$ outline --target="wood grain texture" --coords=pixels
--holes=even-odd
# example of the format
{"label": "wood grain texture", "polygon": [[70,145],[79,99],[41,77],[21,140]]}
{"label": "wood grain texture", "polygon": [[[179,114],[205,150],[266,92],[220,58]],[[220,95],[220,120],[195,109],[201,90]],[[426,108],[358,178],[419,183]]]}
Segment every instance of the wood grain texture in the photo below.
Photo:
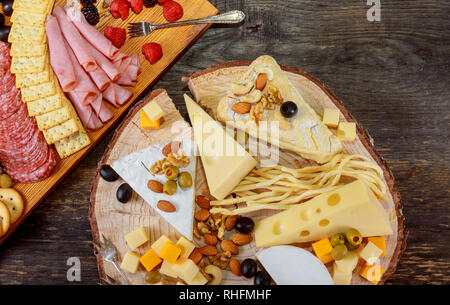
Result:
{"label": "wood grain texture", "polygon": [[[449,195],[450,153],[449,149],[450,97],[448,86],[450,79],[450,38],[447,34],[450,29],[450,5],[447,0],[426,1],[422,0],[410,1],[382,0],[381,22],[370,23],[366,19],[367,2],[356,0],[331,1],[327,0],[310,0],[298,1],[227,0],[211,2],[221,11],[241,9],[249,16],[241,27],[213,27],[191,48],[176,63],[154,87],[166,88],[180,110],[185,113],[182,96],[187,90],[180,77],[217,63],[233,60],[251,60],[264,53],[272,54],[280,64],[301,68],[328,85],[373,138],[377,148],[393,172],[401,194],[409,232],[407,249],[396,271],[385,284],[450,284],[449,207]],[[79,165],[44,202],[0,248],[0,283],[28,284],[32,283],[73,284],[66,280],[66,259],[75,255],[81,258],[81,284],[94,284],[99,282],[95,257],[90,243],[92,239],[88,219],[89,192],[97,165],[111,137],[111,132]]]}
{"label": "wood grain texture", "polygon": [[[136,86],[126,88],[133,92],[133,96],[129,102],[120,108],[115,108],[106,103],[107,107],[113,112],[114,118],[107,123],[100,129],[94,132],[90,132],[91,145],[80,151],[62,160],[57,157],[57,164],[50,177],[37,183],[27,184],[18,183],[14,186],[24,197],[26,204],[25,210],[21,218],[11,226],[7,234],[0,238],[0,246],[9,236],[30,214],[55,187],[89,152],[125,115],[128,109],[145,94],[147,88],[153,84],[173,63],[182,53],[206,31],[209,25],[195,25],[169,29],[162,31],[156,31],[149,35],[128,40],[120,50],[127,54],[139,54],[142,72],[139,76]],[[150,20],[156,23],[165,23],[161,5],[151,9],[145,9],[138,15],[133,13],[124,21],[120,19],[115,19],[109,14],[103,17],[97,27],[101,32],[106,25],[110,25],[125,28],[128,22],[137,22],[141,20]],[[187,1],[179,1],[184,7],[184,14],[181,20],[201,18],[217,14],[217,9],[207,1],[203,0]],[[153,65],[146,59],[141,51],[141,46],[150,41],[160,43],[163,47],[163,57]],[[67,0],[57,0],[55,5],[64,5]]]}

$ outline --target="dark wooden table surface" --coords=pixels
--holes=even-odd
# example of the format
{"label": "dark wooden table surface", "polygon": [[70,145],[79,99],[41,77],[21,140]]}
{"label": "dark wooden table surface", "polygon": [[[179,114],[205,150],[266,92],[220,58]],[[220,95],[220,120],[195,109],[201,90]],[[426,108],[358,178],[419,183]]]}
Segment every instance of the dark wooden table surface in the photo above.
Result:
{"label": "dark wooden table surface", "polygon": [[[271,54],[282,64],[303,69],[327,84],[369,132],[382,156],[387,160],[395,176],[402,196],[407,226],[409,230],[408,247],[397,269],[386,284],[450,284],[449,184],[450,62],[450,4],[449,0],[431,1],[413,1],[381,0],[381,22],[368,22],[366,15],[368,7],[365,0],[332,1],[328,0],[247,1],[212,1],[221,11],[241,9],[249,16],[242,26],[233,28],[216,27],[209,30],[165,75],[153,88],[166,88],[184,113],[182,94],[188,89],[179,81],[181,76],[219,62],[234,60],[251,60],[262,54]],[[68,257],[78,257],[81,262],[81,284],[96,284],[98,280],[97,268],[91,244],[91,233],[88,219],[89,193],[95,169],[111,137],[110,133],[0,248],[0,284],[71,284],[66,277]]]}

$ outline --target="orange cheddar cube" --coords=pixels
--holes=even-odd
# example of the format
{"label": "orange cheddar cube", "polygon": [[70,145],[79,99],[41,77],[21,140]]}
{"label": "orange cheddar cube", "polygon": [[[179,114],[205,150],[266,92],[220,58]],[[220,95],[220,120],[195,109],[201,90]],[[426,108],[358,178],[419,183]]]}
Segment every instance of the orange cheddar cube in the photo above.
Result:
{"label": "orange cheddar cube", "polygon": [[386,251],[386,241],[385,237],[369,237],[367,238],[368,242],[372,242],[374,244],[383,251],[381,255],[381,256],[385,256],[386,254],[385,249]]}
{"label": "orange cheddar cube", "polygon": [[157,119],[156,121],[152,121],[147,115],[144,111],[141,110],[140,113],[140,124],[142,129],[147,130],[159,130],[160,128],[161,118]]}
{"label": "orange cheddar cube", "polygon": [[147,271],[151,271],[152,270],[158,265],[162,262],[161,258],[159,257],[153,249],[151,249],[139,259],[141,264],[144,266]]}
{"label": "orange cheddar cube", "polygon": [[312,244],[312,246],[317,258],[318,258],[325,264],[330,262],[334,260],[331,256],[331,252],[333,248],[329,238],[325,238],[323,239],[318,241]]}
{"label": "orange cheddar cube", "polygon": [[161,251],[159,256],[163,259],[172,264],[175,264],[181,253],[181,248],[175,245],[170,241],[168,241],[164,246]]}
{"label": "orange cheddar cube", "polygon": [[384,272],[384,270],[381,266],[375,265],[370,265],[366,263],[361,267],[360,273],[359,274],[364,278],[376,285],[377,285],[381,278]]}

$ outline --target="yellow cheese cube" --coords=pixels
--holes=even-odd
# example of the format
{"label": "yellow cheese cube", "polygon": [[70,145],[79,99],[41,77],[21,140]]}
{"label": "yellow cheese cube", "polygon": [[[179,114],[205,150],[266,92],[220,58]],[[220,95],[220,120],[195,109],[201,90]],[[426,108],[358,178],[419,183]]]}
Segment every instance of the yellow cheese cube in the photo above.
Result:
{"label": "yellow cheese cube", "polygon": [[120,267],[122,267],[120,268],[129,272],[134,273],[138,270],[139,264],[139,255],[131,251],[128,251],[125,255],[123,259]]}
{"label": "yellow cheese cube", "polygon": [[364,264],[361,269],[360,271],[360,275],[364,278],[376,285],[377,285],[381,278],[384,272],[384,270],[381,266]]}
{"label": "yellow cheese cube", "polygon": [[337,132],[338,138],[344,141],[354,141],[356,137],[356,124],[353,122],[341,122],[339,124]]}
{"label": "yellow cheese cube", "polygon": [[179,256],[180,256],[181,250],[178,246],[174,245],[171,241],[168,241],[164,246],[161,251],[159,255],[162,259],[167,260],[169,263],[174,264],[176,263]]}
{"label": "yellow cheese cube", "polygon": [[161,121],[162,119],[161,118],[155,121],[153,121],[149,118],[145,112],[141,111],[140,112],[140,125],[142,129],[147,130],[159,130],[160,128]]}
{"label": "yellow cheese cube", "polygon": [[146,230],[144,227],[140,227],[140,228],[133,231],[126,235],[125,239],[131,249],[133,250],[137,248],[142,245],[149,240],[149,238]]}
{"label": "yellow cheese cube", "polygon": [[195,245],[184,237],[182,237],[177,241],[176,246],[178,246],[181,250],[180,258],[188,258],[190,254],[191,254],[195,247]]}
{"label": "yellow cheese cube", "polygon": [[172,241],[165,235],[163,235],[151,245],[151,247],[155,252],[159,257],[160,255],[160,253],[165,244],[169,241]]}
{"label": "yellow cheese cube", "polygon": [[161,108],[156,101],[154,101],[149,103],[142,108],[143,112],[153,121],[156,121],[161,118],[164,114],[163,110]]}
{"label": "yellow cheese cube", "polygon": [[337,266],[335,262],[333,265],[333,276],[332,276],[334,284],[337,285],[350,285],[352,277],[352,272],[348,273],[341,271]]}
{"label": "yellow cheese cube", "polygon": [[326,108],[324,109],[323,120],[322,120],[325,125],[331,127],[337,127],[339,123],[339,117],[340,113],[338,109],[328,108]]}
{"label": "yellow cheese cube", "polygon": [[312,244],[312,246],[316,255],[319,259],[324,256],[331,253],[331,252],[333,248],[329,238],[325,238],[323,239],[318,241]]}
{"label": "yellow cheese cube", "polygon": [[173,265],[168,262],[169,261],[164,260],[159,270],[160,273],[166,275],[170,277],[177,278],[177,274],[173,269]]}
{"label": "yellow cheese cube", "polygon": [[192,281],[199,271],[199,267],[191,260],[186,258],[180,258],[176,263],[172,265],[172,270],[173,270],[177,273],[178,277],[182,279],[187,282],[188,281]]}
{"label": "yellow cheese cube", "polygon": [[334,261],[334,259],[331,254],[332,253],[327,253],[329,254],[326,254],[320,257],[319,259],[322,263],[326,265],[327,264]]}
{"label": "yellow cheese cube", "polygon": [[143,255],[140,259],[141,264],[144,266],[147,271],[151,271],[152,270],[158,265],[162,262],[161,258],[157,255],[153,249],[150,249],[147,253]]}
{"label": "yellow cheese cube", "polygon": [[364,259],[367,263],[367,264],[372,265],[376,262],[383,251],[379,248],[373,243],[369,242],[360,253],[359,256]]}
{"label": "yellow cheese cube", "polygon": [[343,259],[335,261],[335,264],[340,271],[347,274],[351,274],[356,267],[359,259],[359,254],[353,251],[347,254]]}
{"label": "yellow cheese cube", "polygon": [[201,272],[198,272],[196,276],[190,281],[187,281],[185,282],[189,285],[205,285],[207,283],[207,279],[205,278]]}
{"label": "yellow cheese cube", "polygon": [[386,241],[385,237],[369,237],[367,238],[368,242],[372,242],[373,243],[379,248],[384,252],[380,255],[382,256],[385,256],[386,254],[385,250],[386,248]]}

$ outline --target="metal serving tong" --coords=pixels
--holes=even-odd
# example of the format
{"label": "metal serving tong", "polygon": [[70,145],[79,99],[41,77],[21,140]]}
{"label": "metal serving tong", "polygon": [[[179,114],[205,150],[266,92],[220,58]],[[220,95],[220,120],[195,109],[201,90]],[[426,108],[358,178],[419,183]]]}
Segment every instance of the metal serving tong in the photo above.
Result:
{"label": "metal serving tong", "polygon": [[147,22],[129,23],[128,26],[128,33],[130,38],[147,35],[158,29],[177,26],[209,23],[216,24],[236,24],[241,22],[245,19],[245,15],[242,11],[237,10],[231,11],[221,14],[209,17],[197,19],[175,22],[168,23],[162,24],[155,24]]}
{"label": "metal serving tong", "polygon": [[[94,246],[101,255],[105,261],[110,262],[112,263],[122,278],[125,285],[130,285],[130,282],[122,271],[119,267],[117,263],[117,253],[116,249],[112,243],[102,234],[103,243],[99,238],[99,241],[100,245],[98,245],[94,243]],[[110,282],[112,282],[111,279]]]}

